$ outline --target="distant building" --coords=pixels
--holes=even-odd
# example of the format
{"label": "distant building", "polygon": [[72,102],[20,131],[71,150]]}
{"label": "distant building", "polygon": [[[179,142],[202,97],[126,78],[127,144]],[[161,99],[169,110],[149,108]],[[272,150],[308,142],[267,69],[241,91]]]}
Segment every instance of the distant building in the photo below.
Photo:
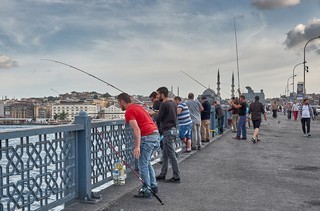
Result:
{"label": "distant building", "polygon": [[265,101],[265,95],[263,91],[263,89],[261,89],[259,93],[255,93],[250,86],[248,86],[245,88],[249,91],[246,93],[242,93],[245,97],[247,102],[253,102],[255,98],[255,96],[259,96],[259,102],[263,103],[264,105]]}
{"label": "distant building", "polygon": [[61,104],[53,105],[52,108],[52,117],[53,117],[60,114],[64,112],[65,114],[66,112],[67,116],[66,120],[74,121],[76,115],[78,115],[80,111],[84,111],[88,113],[88,115],[94,118],[98,115],[99,107],[96,105],[87,104],[85,103],[81,104],[69,103],[64,103],[66,104]]}
{"label": "distant building", "polygon": [[207,100],[210,104],[210,106],[215,99],[216,101],[217,95],[214,90],[213,90],[209,88],[207,89],[206,89],[200,97],[200,99],[203,95],[204,96],[208,99]]}
{"label": "distant building", "polygon": [[33,119],[34,117],[34,105],[33,103],[25,102],[18,102],[14,103],[9,106],[10,112],[10,117],[13,118],[28,118]]}
{"label": "distant building", "polygon": [[107,119],[123,119],[125,118],[124,115],[125,112],[120,108],[114,105],[113,105],[109,106],[110,107],[104,109],[104,112],[102,118]]}

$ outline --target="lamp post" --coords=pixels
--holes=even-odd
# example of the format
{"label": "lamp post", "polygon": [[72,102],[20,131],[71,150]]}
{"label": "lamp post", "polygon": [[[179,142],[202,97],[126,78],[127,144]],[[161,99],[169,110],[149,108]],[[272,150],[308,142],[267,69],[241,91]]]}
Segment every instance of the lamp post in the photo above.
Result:
{"label": "lamp post", "polygon": [[303,64],[303,62],[299,63],[298,64],[294,66],[293,71],[293,98],[295,98],[294,93],[294,76],[295,78],[294,74],[295,75],[294,71],[295,73],[295,68],[299,65]]}
{"label": "lamp post", "polygon": [[320,38],[320,36],[316,36],[318,37],[315,37],[311,39],[308,41],[307,42],[304,47],[304,53],[303,68],[303,76],[304,82],[303,87],[304,85],[303,93],[305,98],[306,96],[306,89],[305,78],[305,74],[306,70],[308,72],[306,69],[306,64],[305,66],[306,62],[305,57],[305,53],[306,47],[308,43],[315,39]]}
{"label": "lamp post", "polygon": [[293,78],[298,75],[293,75],[294,76],[290,76],[287,81],[287,89],[286,90],[288,91],[284,94],[287,95],[288,93],[287,92],[289,92],[289,87],[288,82],[289,84],[289,79],[291,78],[295,79]]}

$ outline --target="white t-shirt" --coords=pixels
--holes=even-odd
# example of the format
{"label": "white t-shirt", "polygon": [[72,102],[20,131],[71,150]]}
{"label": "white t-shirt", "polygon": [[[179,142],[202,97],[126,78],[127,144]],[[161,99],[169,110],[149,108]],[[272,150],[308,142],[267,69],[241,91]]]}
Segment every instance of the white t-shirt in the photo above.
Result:
{"label": "white t-shirt", "polygon": [[296,102],[295,105],[294,103],[292,107],[293,111],[298,111],[299,110],[299,106]]}
{"label": "white t-shirt", "polygon": [[309,105],[303,105],[302,108],[302,113],[301,117],[304,118],[310,118],[311,116],[310,117]]}

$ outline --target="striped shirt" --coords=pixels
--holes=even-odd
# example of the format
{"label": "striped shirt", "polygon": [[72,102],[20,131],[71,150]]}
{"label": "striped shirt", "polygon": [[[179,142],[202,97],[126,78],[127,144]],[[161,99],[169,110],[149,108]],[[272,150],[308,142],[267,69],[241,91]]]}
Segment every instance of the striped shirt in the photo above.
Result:
{"label": "striped shirt", "polygon": [[178,114],[178,119],[179,125],[185,125],[192,124],[192,121],[190,116],[190,112],[187,105],[185,104],[187,103],[181,102],[180,102],[177,107],[177,108],[181,108],[182,110],[180,114]]}

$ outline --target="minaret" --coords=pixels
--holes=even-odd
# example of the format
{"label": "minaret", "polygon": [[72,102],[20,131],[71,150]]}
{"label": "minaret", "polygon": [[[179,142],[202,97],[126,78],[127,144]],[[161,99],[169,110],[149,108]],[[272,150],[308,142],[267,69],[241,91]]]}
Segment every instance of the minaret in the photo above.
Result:
{"label": "minaret", "polygon": [[231,91],[231,97],[235,97],[235,93],[234,95],[235,92],[234,87],[235,87],[234,80],[234,71],[232,74],[232,78]]}
{"label": "minaret", "polygon": [[219,102],[221,98],[220,93],[220,75],[219,70],[218,68],[217,82],[217,99]]}

